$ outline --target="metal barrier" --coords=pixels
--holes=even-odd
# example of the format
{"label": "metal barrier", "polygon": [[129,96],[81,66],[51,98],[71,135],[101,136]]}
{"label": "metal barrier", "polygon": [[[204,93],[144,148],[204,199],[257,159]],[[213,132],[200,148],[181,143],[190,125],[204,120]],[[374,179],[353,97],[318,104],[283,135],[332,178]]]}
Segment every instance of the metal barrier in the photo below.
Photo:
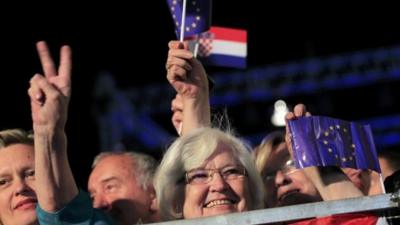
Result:
{"label": "metal barrier", "polygon": [[263,224],[281,222],[304,219],[331,215],[336,214],[351,213],[371,211],[380,212],[390,209],[399,208],[400,196],[400,192],[398,191],[394,193],[340,200],[311,203],[267,209],[257,210],[239,213],[234,213],[210,217],[203,218],[179,220],[157,223],[152,223],[155,225],[218,225],[240,225]]}

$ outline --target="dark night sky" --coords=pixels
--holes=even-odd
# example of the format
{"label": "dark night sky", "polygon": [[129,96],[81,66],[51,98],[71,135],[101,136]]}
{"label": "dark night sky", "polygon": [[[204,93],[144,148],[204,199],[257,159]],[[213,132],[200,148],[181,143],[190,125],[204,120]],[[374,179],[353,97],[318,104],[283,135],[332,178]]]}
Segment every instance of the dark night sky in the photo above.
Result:
{"label": "dark night sky", "polygon": [[[39,61],[35,51],[35,42],[43,39],[48,41],[55,56],[61,44],[68,43],[73,47],[74,56],[73,93],[68,127],[70,160],[75,174],[80,174],[77,180],[83,187],[93,157],[98,151],[96,128],[90,110],[92,89],[94,78],[98,71],[109,70],[115,75],[119,86],[123,88],[139,86],[151,83],[166,83],[164,65],[166,57],[168,41],[174,38],[172,23],[165,0],[148,1],[116,2],[104,4],[95,3],[91,6],[68,2],[47,5],[45,10],[42,5],[28,6],[23,10],[19,7],[9,7],[10,16],[1,15],[1,36],[2,44],[0,48],[2,75],[0,93],[2,101],[0,128],[21,127],[27,129],[31,127],[28,97],[26,93],[30,77],[35,73],[40,71]],[[213,25],[241,28],[248,30],[248,63],[250,67],[306,58],[310,56],[324,56],[344,52],[400,44],[398,19],[389,6],[380,7],[375,5],[350,8],[346,5],[332,7],[327,3],[323,6],[297,6],[292,3],[280,7],[257,1],[248,1],[214,0],[213,11]],[[138,11],[147,12],[147,16],[139,15]],[[210,71],[220,71],[221,69],[210,68]]]}

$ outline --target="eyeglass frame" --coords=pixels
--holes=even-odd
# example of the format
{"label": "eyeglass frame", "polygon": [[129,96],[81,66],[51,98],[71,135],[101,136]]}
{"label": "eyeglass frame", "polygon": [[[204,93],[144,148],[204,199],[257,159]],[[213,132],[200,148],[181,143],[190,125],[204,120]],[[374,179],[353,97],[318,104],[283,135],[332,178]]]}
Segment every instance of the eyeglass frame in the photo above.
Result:
{"label": "eyeglass frame", "polygon": [[[185,180],[186,184],[196,185],[201,184],[207,184],[211,182],[213,178],[215,173],[218,173],[224,181],[234,180],[240,178],[247,177],[247,171],[245,167],[241,165],[230,165],[222,168],[216,169],[204,169],[198,168],[190,170],[186,172],[185,173]],[[193,184],[193,178],[189,178],[190,174],[197,171],[206,171],[207,178],[206,181],[202,182],[194,182]],[[237,176],[229,178],[225,177],[228,175],[224,175],[224,169],[237,169],[238,173],[239,171],[241,173],[236,174]]]}
{"label": "eyeglass frame", "polygon": [[263,180],[266,181],[273,180],[276,176],[278,172],[279,171],[280,171],[286,176],[299,171],[301,169],[296,168],[294,162],[290,157],[285,163],[283,166],[281,166],[277,169],[267,173],[263,174]]}

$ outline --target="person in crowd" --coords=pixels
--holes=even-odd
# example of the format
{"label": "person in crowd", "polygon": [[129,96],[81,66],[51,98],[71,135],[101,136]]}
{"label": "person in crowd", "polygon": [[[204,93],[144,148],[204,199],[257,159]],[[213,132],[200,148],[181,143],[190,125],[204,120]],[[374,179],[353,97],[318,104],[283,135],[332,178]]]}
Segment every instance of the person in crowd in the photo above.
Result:
{"label": "person in crowd", "polygon": [[[343,170],[337,167],[317,167],[314,166],[308,167],[302,169],[307,177],[313,184],[320,194],[321,198],[325,201],[332,200],[338,200],[342,199],[360,197],[364,196],[363,192],[358,188]],[[378,224],[387,224],[384,218],[379,218],[372,213],[350,213],[348,214],[340,214],[324,217],[305,220],[291,223],[296,225],[321,224],[330,224],[334,225],[339,224],[369,224],[373,225]],[[292,149],[291,136],[288,126],[288,121],[311,115],[306,109],[305,105],[299,104],[294,107],[293,112],[288,112],[285,117],[286,121],[286,130],[285,141],[288,147],[289,153],[293,159]],[[344,191],[336,191],[338,190],[346,190]]]}
{"label": "person in crowd", "polygon": [[322,199],[318,191],[302,170],[295,167],[293,159],[291,157],[285,141],[285,133],[280,131],[275,131],[266,136],[261,143],[261,144],[254,148],[253,152],[257,169],[263,179],[266,192],[265,201],[267,207],[276,207],[322,201]]}
{"label": "person in crowd", "polygon": [[35,185],[34,144],[33,135],[20,129],[9,129],[0,131],[0,224],[5,225],[11,225],[15,224],[24,225],[38,225],[36,213],[37,198],[35,190],[36,185]]}
{"label": "person in crowd", "polygon": [[155,175],[155,186],[159,203],[161,218],[165,220],[194,218],[217,215],[228,213],[245,211],[263,208],[263,187],[261,179],[255,168],[253,160],[249,152],[249,147],[244,144],[241,140],[237,138],[228,131],[222,131],[216,128],[202,127],[191,131],[177,139],[167,150]]}
{"label": "person in crowd", "polygon": [[37,48],[43,69],[44,75],[36,74],[31,78],[28,93],[30,97],[34,136],[36,183],[36,192],[39,205],[37,208],[37,217],[41,225],[68,224],[93,224],[98,225],[115,224],[110,217],[100,210],[93,208],[90,198],[88,194],[78,189],[68,162],[67,151],[67,138],[65,132],[65,127],[67,119],[67,114],[71,93],[71,79],[72,59],[71,48],[68,46],[63,46],[60,51],[60,64],[57,70],[48,48],[45,42],[42,41],[37,43]]}
{"label": "person in crowd", "polygon": [[209,91],[207,75],[202,65],[188,49],[187,44],[172,40],[169,44],[169,51],[166,65],[167,71],[167,79],[177,92],[175,99],[171,103],[171,108],[173,112],[172,123],[180,136],[166,152],[155,176],[155,183],[159,204],[161,216],[165,220],[194,218],[217,215],[234,212],[240,212],[254,209],[263,208],[262,196],[264,195],[262,182],[257,172],[252,158],[249,152],[249,147],[228,131],[224,132],[216,128],[211,128],[211,119],[209,101]]}
{"label": "person in crowd", "polygon": [[[280,206],[300,204],[311,202],[323,201],[318,191],[302,170],[295,167],[293,159],[291,159],[284,137],[284,133],[279,131],[268,134],[263,140],[254,150],[255,159],[257,168],[263,178],[264,183],[266,187],[266,203],[268,207],[275,207]],[[381,187],[379,176],[376,172],[368,170],[364,170],[349,168],[342,168],[343,171],[353,183],[356,187],[360,189],[364,195],[373,195],[383,193]]]}
{"label": "person in crowd", "polygon": [[156,160],[150,156],[142,153],[130,152],[104,152],[95,157],[92,167],[92,171],[89,177],[88,187],[93,203],[93,207],[101,209],[108,213],[119,225],[128,225],[140,223],[149,223],[159,221],[159,216],[155,191],[153,185],[153,178],[157,165]]}
{"label": "person in crowd", "polygon": [[246,211],[263,207],[262,197],[264,193],[261,180],[256,171],[247,145],[237,138],[229,131],[222,131],[216,128],[211,128],[211,121],[209,101],[209,85],[204,68],[188,49],[187,44],[176,41],[171,41],[168,46],[170,48],[166,65],[167,71],[167,79],[177,92],[176,98],[172,102],[172,122],[181,137],[176,140],[166,152],[155,176],[155,185],[159,202],[161,217],[166,220],[186,218],[193,218]]}

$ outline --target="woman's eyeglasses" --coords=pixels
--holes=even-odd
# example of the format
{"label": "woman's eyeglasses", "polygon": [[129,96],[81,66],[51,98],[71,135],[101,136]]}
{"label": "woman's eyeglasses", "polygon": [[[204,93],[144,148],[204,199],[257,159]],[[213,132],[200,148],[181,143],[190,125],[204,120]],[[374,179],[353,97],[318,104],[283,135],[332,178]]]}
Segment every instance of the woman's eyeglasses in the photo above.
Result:
{"label": "woman's eyeglasses", "polygon": [[265,173],[263,177],[265,182],[266,181],[267,181],[275,179],[277,172],[280,171],[285,175],[289,175],[299,170],[295,167],[295,164],[293,160],[292,159],[288,159],[282,166],[277,169],[270,171]]}
{"label": "woman's eyeglasses", "polygon": [[186,172],[186,183],[189,184],[206,184],[212,181],[213,177],[215,173],[219,173],[219,174],[225,181],[232,180],[245,177],[246,175],[246,169],[242,166],[236,165],[238,166],[228,166],[218,169],[196,169]]}

